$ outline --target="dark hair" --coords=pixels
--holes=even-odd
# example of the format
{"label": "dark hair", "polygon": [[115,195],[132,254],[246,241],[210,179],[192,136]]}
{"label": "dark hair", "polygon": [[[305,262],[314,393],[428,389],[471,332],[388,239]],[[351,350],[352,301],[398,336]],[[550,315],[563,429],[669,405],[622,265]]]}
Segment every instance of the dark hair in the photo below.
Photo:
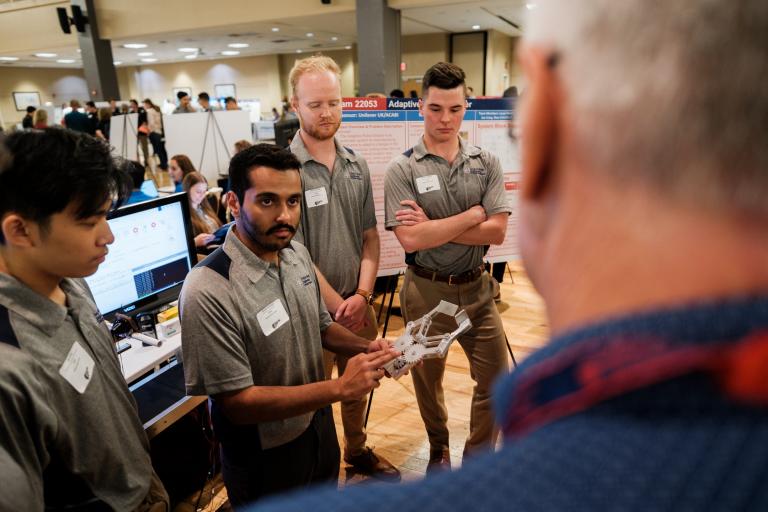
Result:
{"label": "dark hair", "polygon": [[25,108],[27,113],[32,113],[36,111],[36,107],[32,106],[29,106]]}
{"label": "dark hair", "polygon": [[96,108],[95,102],[91,101],[87,101],[86,104],[86,106],[94,108]]}
{"label": "dark hair", "polygon": [[[6,152],[10,161],[6,167],[0,171],[0,217],[10,212],[14,212],[41,225],[45,230],[51,215],[61,212],[71,204],[76,205],[75,216],[79,219],[87,218],[99,212],[108,199],[115,199],[114,207],[119,206],[130,193],[130,184],[125,173],[120,171],[113,158],[107,143],[84,133],[54,128],[40,130],[15,132],[0,142],[0,151]],[[0,243],[6,242],[0,230]]]}
{"label": "dark hair", "polygon": [[178,154],[173,156],[168,160],[175,160],[177,164],[182,171],[184,176],[188,175],[189,173],[196,172],[195,168],[188,156],[183,154]]}
{"label": "dark hair", "polygon": [[518,96],[518,91],[516,86],[512,86],[510,87],[509,87],[503,91],[502,97],[508,97],[517,98]]}
{"label": "dark hair", "polygon": [[125,160],[122,165],[123,170],[129,175],[133,185],[133,189],[139,189],[144,181],[145,175],[145,169],[143,165],[139,162],[130,160]]}
{"label": "dark hair", "polygon": [[183,91],[179,91],[176,95],[178,100],[180,100],[183,98],[188,96],[188,93],[187,93]]}
{"label": "dark hair", "polygon": [[229,166],[229,187],[235,194],[241,204],[243,203],[245,191],[252,187],[249,175],[251,170],[257,167],[268,167],[280,171],[294,170],[299,171],[301,164],[294,154],[287,150],[275,145],[262,143],[254,145],[239,152],[231,159]]}
{"label": "dark hair", "polygon": [[439,62],[428,69],[424,75],[422,85],[422,97],[426,95],[427,90],[431,87],[435,87],[446,90],[455,88],[463,85],[464,92],[466,97],[467,91],[465,80],[466,76],[463,70],[455,64],[443,62]]}
{"label": "dark hair", "polygon": [[236,99],[233,97],[229,96],[225,98],[225,103],[236,102]]}
{"label": "dark hair", "polygon": [[398,98],[403,98],[405,97],[404,92],[400,89],[394,89],[389,93],[389,97]]}
{"label": "dark hair", "polygon": [[210,100],[210,96],[206,92],[202,92],[198,94],[198,100],[201,99],[208,101]]}
{"label": "dark hair", "polygon": [[131,99],[128,101],[132,104],[136,105],[138,108],[138,104],[139,105],[137,100],[135,99]]}

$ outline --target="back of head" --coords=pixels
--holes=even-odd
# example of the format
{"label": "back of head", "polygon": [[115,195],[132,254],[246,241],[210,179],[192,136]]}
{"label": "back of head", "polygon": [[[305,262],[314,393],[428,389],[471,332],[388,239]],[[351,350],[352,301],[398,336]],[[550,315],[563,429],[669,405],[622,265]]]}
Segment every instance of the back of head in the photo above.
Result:
{"label": "back of head", "polygon": [[130,176],[133,187],[133,189],[139,189],[144,181],[145,175],[145,169],[142,164],[136,161],[127,160],[123,162],[123,168],[126,173]]}
{"label": "back of head", "polygon": [[34,106],[29,106],[27,107],[26,108],[26,112],[29,114],[35,113],[36,109]]}
{"label": "back of head", "polygon": [[403,98],[405,97],[404,92],[400,89],[394,89],[389,93],[389,97],[398,98]]}
{"label": "back of head", "polygon": [[297,158],[290,151],[271,144],[258,144],[249,147],[238,153],[231,159],[229,167],[229,188],[236,196],[239,202],[243,203],[245,191],[251,187],[249,174],[252,169],[260,167],[266,167],[280,171],[299,170],[301,165]]}
{"label": "back of head", "polygon": [[764,136],[768,120],[768,95],[764,90],[768,69],[768,4],[763,0],[700,1],[676,0],[649,2],[642,0],[551,0],[540,3],[532,10],[524,39],[527,45],[548,49],[567,98],[570,119],[579,119],[573,126],[575,140],[593,167],[616,178],[619,183],[637,180],[671,199],[715,211],[727,211],[768,218],[768,147]]}
{"label": "back of head", "polygon": [[422,87],[422,96],[425,96],[430,87],[434,87],[447,90],[456,88],[462,86],[466,97],[467,91],[465,80],[466,76],[463,70],[455,64],[443,62],[439,62],[428,69],[423,76]]}
{"label": "back of head", "polygon": [[42,123],[47,123],[48,119],[47,111],[44,109],[39,109],[34,112],[33,117],[33,123],[37,124]]}
{"label": "back of head", "polygon": [[69,104],[72,109],[75,110],[80,108],[80,103],[78,100],[72,99]]}
{"label": "back of head", "polygon": [[293,96],[296,97],[297,85],[301,76],[307,73],[317,73],[330,72],[337,76],[340,81],[341,71],[337,63],[329,57],[321,55],[316,55],[303,59],[297,60],[294,65],[289,74],[289,82]]}
{"label": "back of head", "polygon": [[110,119],[112,115],[112,110],[109,108],[105,107],[98,110],[98,119],[102,121]]}
{"label": "back of head", "polygon": [[[3,139],[0,153],[4,152],[7,163],[4,169],[0,169],[0,219],[8,212],[15,212],[24,217],[42,224],[52,215],[61,212],[70,204],[75,204],[75,215],[79,218],[87,218],[100,210],[109,199],[116,198],[118,205],[129,194],[130,184],[126,177],[115,164],[108,145],[100,140],[82,133],[53,128],[14,133]],[[0,243],[5,240],[0,232]]]}
{"label": "back of head", "polygon": [[87,107],[92,108],[96,108],[95,102],[91,101],[87,101],[86,104]]}
{"label": "back of head", "polygon": [[234,144],[235,148],[235,153],[238,153],[244,150],[253,145],[250,141],[244,139],[240,140],[239,140]]}

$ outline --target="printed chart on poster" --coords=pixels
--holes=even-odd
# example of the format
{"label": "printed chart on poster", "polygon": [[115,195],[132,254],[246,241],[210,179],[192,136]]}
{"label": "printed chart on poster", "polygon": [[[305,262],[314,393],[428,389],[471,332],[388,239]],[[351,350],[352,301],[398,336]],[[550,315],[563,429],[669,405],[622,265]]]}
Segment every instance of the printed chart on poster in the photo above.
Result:
{"label": "printed chart on poster", "polygon": [[[342,144],[364,157],[370,168],[378,227],[381,239],[381,254],[378,276],[397,274],[405,269],[404,252],[393,233],[384,229],[384,184],[386,168],[390,161],[418,143],[423,134],[423,119],[418,111],[418,101],[409,99],[381,98],[343,98],[343,120],[338,136]],[[491,152],[499,158],[504,174],[504,186],[513,212],[509,219],[506,239],[502,245],[492,246],[486,256],[487,260],[493,262],[507,261],[518,257],[517,239],[518,187],[520,171],[520,159],[517,144],[509,136],[513,120],[513,105],[506,99],[471,99],[460,130],[460,136],[470,143]]]}

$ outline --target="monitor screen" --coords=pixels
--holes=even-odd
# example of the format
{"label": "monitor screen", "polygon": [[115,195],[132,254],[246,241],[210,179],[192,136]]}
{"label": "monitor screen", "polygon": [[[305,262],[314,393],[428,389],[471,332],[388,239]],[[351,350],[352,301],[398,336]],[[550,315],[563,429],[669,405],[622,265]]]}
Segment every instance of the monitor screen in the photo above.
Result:
{"label": "monitor screen", "polygon": [[177,298],[184,279],[196,261],[186,194],[177,194],[122,208],[111,213],[108,221],[116,241],[111,245],[105,261],[94,275],[86,278],[100,312],[110,320],[115,313],[134,314],[158,307]]}
{"label": "monitor screen", "polygon": [[300,123],[298,119],[294,118],[279,121],[274,124],[275,138],[275,144],[281,147],[287,147],[290,145],[291,141],[300,127]]}

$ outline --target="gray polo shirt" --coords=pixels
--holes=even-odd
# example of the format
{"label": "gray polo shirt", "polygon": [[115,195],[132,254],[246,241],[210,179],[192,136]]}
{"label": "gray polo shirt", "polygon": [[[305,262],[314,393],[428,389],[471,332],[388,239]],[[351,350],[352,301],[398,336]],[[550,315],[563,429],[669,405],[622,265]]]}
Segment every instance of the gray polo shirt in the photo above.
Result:
{"label": "gray polo shirt", "polygon": [[342,146],[334,139],[337,155],[332,172],[324,165],[314,160],[307,150],[300,135],[293,137],[290,149],[302,164],[302,183],[304,195],[300,228],[295,238],[307,247],[314,262],[334,289],[344,298],[353,295],[358,288],[359,274],[363,243],[363,231],[377,226],[370,174],[366,161],[351,150]]}
{"label": "gray polo shirt", "polygon": [[[137,415],[135,403],[122,375],[112,340],[84,281],[65,279],[60,285],[66,295],[67,307],[62,306],[38,294],[8,274],[0,273],[0,331],[4,344],[17,346],[30,358],[24,363],[30,370],[16,376],[20,379],[9,391],[10,382],[3,381],[2,393],[20,393],[34,410],[26,409],[22,415],[30,424],[20,425],[14,413],[4,407],[1,422],[11,437],[15,454],[26,453],[18,461],[27,474],[39,477],[42,469],[51,464],[84,481],[95,495],[116,510],[133,510],[147,495],[153,472],[145,433]],[[82,394],[60,374],[66,360],[76,343],[95,363],[87,378],[88,382]],[[36,450],[30,452],[28,443],[33,443]]]}
{"label": "gray polo shirt", "polygon": [[[506,197],[503,182],[503,175],[498,158],[488,152],[460,140],[460,150],[452,166],[441,157],[429,153],[423,141],[393,160],[388,166],[385,179],[385,227],[390,230],[401,224],[395,218],[396,211],[407,208],[400,205],[401,200],[415,200],[430,219],[439,219],[457,215],[476,205],[482,205],[488,216],[500,213],[512,213]],[[419,251],[415,256],[415,264],[443,274],[459,274],[476,268],[482,264],[487,246],[471,246],[449,242],[436,248]]]}
{"label": "gray polo shirt", "polygon": [[[332,322],[321,298],[309,253],[303,245],[293,242],[279,253],[280,266],[263,261],[252,252],[237,238],[234,228],[228,232],[223,245],[194,268],[185,280],[180,299],[181,311],[183,358],[187,393],[191,395],[216,395],[224,392],[241,390],[251,386],[294,386],[322,381],[324,377],[321,334]],[[296,417],[256,424],[261,449],[270,448],[284,444],[298,437],[309,425],[313,413],[307,413]],[[223,444],[233,443],[219,432]],[[230,429],[231,425],[225,425],[222,429]]]}

